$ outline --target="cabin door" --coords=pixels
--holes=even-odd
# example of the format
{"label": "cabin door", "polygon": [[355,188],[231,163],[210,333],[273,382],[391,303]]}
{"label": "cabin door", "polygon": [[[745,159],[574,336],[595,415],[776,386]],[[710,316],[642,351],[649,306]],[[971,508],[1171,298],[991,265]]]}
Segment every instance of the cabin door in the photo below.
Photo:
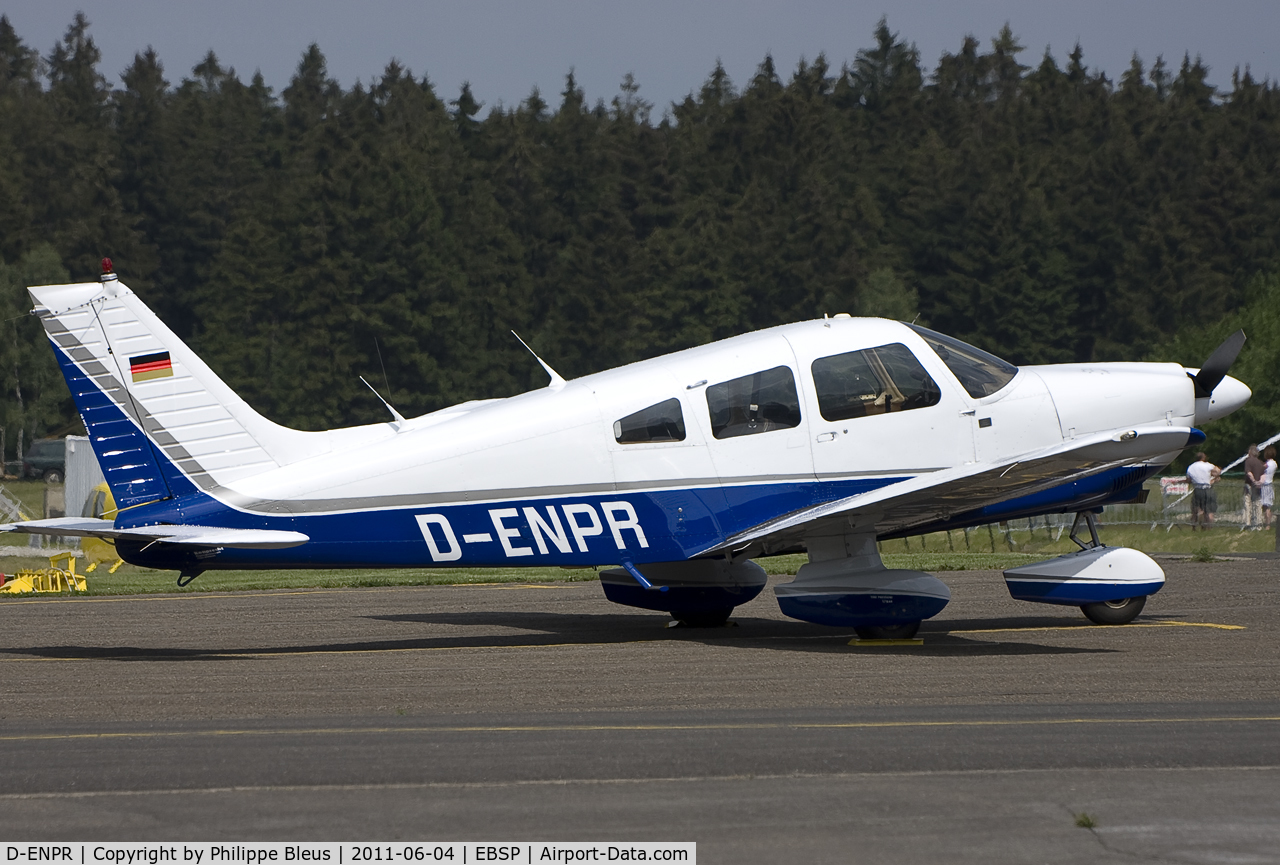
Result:
{"label": "cabin door", "polygon": [[864,347],[851,341],[852,328],[838,320],[816,335],[808,333],[793,345],[799,363],[804,405],[811,419],[813,467],[819,481],[833,484],[847,495],[874,488],[890,481],[969,463],[975,459],[970,407],[958,392],[939,359],[899,341]]}

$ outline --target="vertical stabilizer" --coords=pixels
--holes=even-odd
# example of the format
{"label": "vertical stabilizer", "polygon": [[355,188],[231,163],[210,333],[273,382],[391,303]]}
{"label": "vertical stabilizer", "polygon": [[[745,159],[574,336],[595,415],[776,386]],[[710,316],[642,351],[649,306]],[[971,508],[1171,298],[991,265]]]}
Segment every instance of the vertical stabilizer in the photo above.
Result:
{"label": "vertical stabilizer", "polygon": [[109,273],[98,283],[34,287],[29,290],[89,434],[92,445],[117,503],[123,507],[217,487],[276,467],[314,449],[306,434],[275,425],[247,405],[125,286]]}

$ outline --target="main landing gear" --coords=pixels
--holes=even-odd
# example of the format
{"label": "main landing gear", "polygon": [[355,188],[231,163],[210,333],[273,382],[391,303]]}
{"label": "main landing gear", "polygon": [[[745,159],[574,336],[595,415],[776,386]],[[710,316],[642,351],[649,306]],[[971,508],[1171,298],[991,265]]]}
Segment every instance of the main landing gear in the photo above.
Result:
{"label": "main landing gear", "polygon": [[795,581],[774,587],[781,611],[790,617],[819,624],[853,629],[861,640],[908,639],[916,635],[922,620],[938,614],[950,600],[950,590],[931,574],[911,570],[887,569],[880,558],[873,527],[869,525],[860,531],[854,530],[848,534],[806,537],[809,561],[798,570]]}
{"label": "main landing gear", "polygon": [[[1016,599],[1042,603],[1078,606],[1090,621],[1103,625],[1121,625],[1130,623],[1142,612],[1148,596],[1163,588],[1164,572],[1151,558],[1138,551],[1121,547],[1106,547],[1099,539],[1094,512],[1084,511],[1077,514],[1069,537],[1080,547],[1080,551],[1043,562],[1006,570],[1004,574],[1011,596]],[[1088,529],[1088,540],[1080,539],[1082,524]]]}
{"label": "main landing gear", "polygon": [[913,638],[919,630],[921,621],[913,621],[895,626],[857,626],[853,629],[860,640],[905,640]]}
{"label": "main landing gear", "polygon": [[697,628],[716,628],[724,626],[727,622],[734,608],[729,607],[707,610],[682,610],[678,609],[669,611],[672,618],[684,627]]}
{"label": "main landing gear", "polygon": [[721,558],[675,562],[646,563],[601,571],[600,579],[606,597],[616,603],[640,608],[667,612],[683,626],[695,628],[719,628],[727,622],[734,608],[755,598],[765,586],[767,577],[762,567],[748,560],[734,562]]}

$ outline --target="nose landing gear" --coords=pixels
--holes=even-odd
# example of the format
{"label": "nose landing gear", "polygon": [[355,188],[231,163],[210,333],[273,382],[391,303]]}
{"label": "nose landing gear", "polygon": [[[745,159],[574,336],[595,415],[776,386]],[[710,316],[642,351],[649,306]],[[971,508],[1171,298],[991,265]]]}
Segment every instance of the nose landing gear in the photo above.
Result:
{"label": "nose landing gear", "polygon": [[[1140,614],[1144,607],[1147,599],[1146,595],[1081,605],[1081,610],[1090,621],[1100,625],[1121,625],[1130,623]],[[1100,548],[1104,546],[1099,539],[1095,516],[1092,511],[1077,512],[1069,538],[1085,551]],[[1077,535],[1082,518],[1087,525],[1090,535],[1090,543],[1082,542]]]}
{"label": "nose landing gear", "polygon": [[[1011,595],[1016,599],[1042,603],[1078,606],[1090,621],[1104,625],[1119,625],[1131,623],[1143,610],[1148,596],[1159,590],[1164,584],[1164,573],[1155,561],[1141,552],[1123,547],[1107,547],[1101,543],[1093,511],[1083,511],[1076,515],[1069,537],[1081,550],[1048,561],[1006,570],[1004,575]],[[1088,530],[1088,541],[1079,538],[1082,522]]]}
{"label": "nose landing gear", "polygon": [[1082,605],[1081,610],[1088,619],[1096,624],[1103,625],[1121,625],[1130,623],[1142,612],[1147,599],[1146,595],[1115,600]]}

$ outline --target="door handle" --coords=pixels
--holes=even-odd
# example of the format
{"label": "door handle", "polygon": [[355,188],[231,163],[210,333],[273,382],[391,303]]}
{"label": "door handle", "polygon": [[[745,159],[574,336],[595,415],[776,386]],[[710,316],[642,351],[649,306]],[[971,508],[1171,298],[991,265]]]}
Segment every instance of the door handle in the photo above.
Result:
{"label": "door handle", "polygon": [[827,433],[822,433],[817,436],[817,442],[827,442],[835,440],[838,434],[835,432],[825,432]]}

